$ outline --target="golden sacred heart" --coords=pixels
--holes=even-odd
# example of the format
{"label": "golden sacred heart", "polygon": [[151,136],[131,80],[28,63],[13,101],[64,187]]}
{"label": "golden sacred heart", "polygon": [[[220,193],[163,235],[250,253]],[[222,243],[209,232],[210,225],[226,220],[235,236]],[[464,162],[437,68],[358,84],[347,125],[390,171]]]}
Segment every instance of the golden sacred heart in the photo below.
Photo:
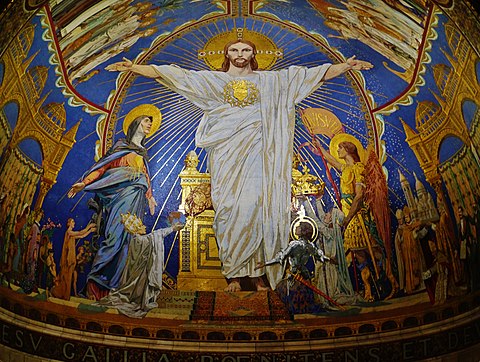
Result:
{"label": "golden sacred heart", "polygon": [[240,80],[242,81],[235,82],[233,85],[233,96],[240,101],[243,102],[248,95],[248,86],[246,81],[244,80]]}
{"label": "golden sacred heart", "polygon": [[258,98],[259,92],[255,84],[249,81],[245,80],[232,80],[225,85],[224,90],[224,97],[225,101],[233,106],[242,107],[254,104]]}

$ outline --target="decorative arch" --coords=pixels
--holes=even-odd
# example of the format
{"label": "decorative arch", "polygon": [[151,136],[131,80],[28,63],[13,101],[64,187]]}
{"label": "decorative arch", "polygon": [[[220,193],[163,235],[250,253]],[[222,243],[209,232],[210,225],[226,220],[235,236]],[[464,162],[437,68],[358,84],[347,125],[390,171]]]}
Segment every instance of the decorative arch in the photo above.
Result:
{"label": "decorative arch", "polygon": [[440,164],[446,162],[450,159],[456,154],[464,147],[465,143],[462,139],[456,136],[457,135],[448,134],[440,141],[437,156]]}
{"label": "decorative arch", "polygon": [[13,133],[13,129],[14,130],[19,118],[20,114],[20,103],[18,98],[11,98],[6,102],[2,105],[1,110],[2,114],[2,118],[5,117],[5,121],[6,120],[11,132]]}
{"label": "decorative arch", "polygon": [[38,139],[34,138],[24,137],[19,141],[17,146],[24,155],[29,159],[35,163],[40,166],[43,164],[43,149],[41,144]]}
{"label": "decorative arch", "polygon": [[474,120],[476,115],[479,111],[479,107],[477,103],[474,100],[470,99],[465,99],[462,103],[462,116],[468,129],[471,130],[472,124]]}

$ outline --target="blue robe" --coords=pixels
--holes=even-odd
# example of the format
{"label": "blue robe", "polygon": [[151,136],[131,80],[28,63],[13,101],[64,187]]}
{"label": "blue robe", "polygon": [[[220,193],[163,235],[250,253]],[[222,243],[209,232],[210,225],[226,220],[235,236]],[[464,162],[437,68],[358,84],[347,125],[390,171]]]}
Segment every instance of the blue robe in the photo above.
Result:
{"label": "blue robe", "polygon": [[[103,208],[103,216],[105,225],[104,238],[101,242],[97,253],[93,261],[91,270],[87,277],[87,281],[93,281],[102,287],[109,290],[118,287],[122,273],[126,263],[131,236],[125,229],[121,221],[121,214],[130,212],[143,220],[147,203],[146,193],[149,187],[149,182],[146,174],[139,172],[131,167],[115,167],[107,170],[101,177],[85,187],[85,191],[94,192],[99,198]],[[135,148],[130,146],[123,140],[119,140],[110,152],[89,170],[86,175],[129,153],[134,152],[144,157],[144,162],[148,173],[148,165],[145,161],[145,156]]]}

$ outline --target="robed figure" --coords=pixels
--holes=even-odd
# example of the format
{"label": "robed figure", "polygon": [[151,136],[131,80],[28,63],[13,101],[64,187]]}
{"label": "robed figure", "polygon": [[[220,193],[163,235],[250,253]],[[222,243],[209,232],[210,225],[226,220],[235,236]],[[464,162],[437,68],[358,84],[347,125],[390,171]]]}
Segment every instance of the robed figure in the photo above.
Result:
{"label": "robed figure", "polygon": [[239,291],[241,277],[251,277],[258,290],[268,289],[262,282],[262,276],[266,273],[271,289],[282,279],[283,271],[280,265],[257,269],[257,265],[273,258],[277,252],[288,246],[290,218],[291,167],[293,154],[293,140],[295,120],[295,106],[320,86],[325,81],[352,69],[370,69],[370,63],[358,61],[351,58],[345,63],[333,65],[327,64],[311,68],[294,66],[278,71],[257,71],[256,48],[250,41],[238,39],[226,44],[224,64],[222,71],[193,71],[170,65],[137,65],[128,60],[110,65],[107,70],[128,71],[152,78],[184,97],[203,110],[204,114],[196,133],[196,146],[204,148],[208,156],[208,167],[211,177],[211,199],[215,210],[214,229],[222,265],[222,272],[229,283],[226,291]]}
{"label": "robed figure", "polygon": [[119,140],[113,146],[84,176],[81,182],[74,184],[69,193],[69,197],[73,197],[77,192],[83,190],[95,193],[100,203],[103,215],[103,236],[87,279],[86,291],[89,298],[98,300],[108,294],[111,289],[118,287],[123,270],[126,262],[131,234],[125,231],[120,219],[120,215],[130,212],[143,218],[147,204],[153,216],[155,209],[156,203],[152,193],[148,166],[147,151],[144,144],[146,137],[152,135],[158,128],[160,124],[159,111],[154,106],[144,105],[137,107],[128,114],[124,122],[124,130],[126,137]]}

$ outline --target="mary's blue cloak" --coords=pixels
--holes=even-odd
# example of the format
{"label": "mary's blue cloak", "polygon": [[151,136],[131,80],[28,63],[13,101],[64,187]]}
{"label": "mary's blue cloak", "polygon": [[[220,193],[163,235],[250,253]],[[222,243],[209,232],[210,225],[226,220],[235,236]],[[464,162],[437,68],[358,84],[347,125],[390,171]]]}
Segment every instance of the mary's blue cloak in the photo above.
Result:
{"label": "mary's blue cloak", "polygon": [[[123,270],[125,266],[128,253],[128,248],[131,236],[125,229],[121,221],[121,214],[130,212],[143,220],[147,203],[146,193],[149,187],[149,182],[146,175],[131,167],[117,167],[109,169],[97,180],[86,186],[84,190],[95,193],[98,197],[103,209],[104,228],[104,237],[101,241],[98,251],[93,261],[90,273],[88,274],[87,281],[93,281],[102,287],[110,290],[118,287]],[[146,160],[146,152],[144,148],[140,148],[128,143],[123,139],[117,141],[113,148],[88,171],[86,175],[133,151],[143,157],[146,168],[148,173],[148,164]]]}

